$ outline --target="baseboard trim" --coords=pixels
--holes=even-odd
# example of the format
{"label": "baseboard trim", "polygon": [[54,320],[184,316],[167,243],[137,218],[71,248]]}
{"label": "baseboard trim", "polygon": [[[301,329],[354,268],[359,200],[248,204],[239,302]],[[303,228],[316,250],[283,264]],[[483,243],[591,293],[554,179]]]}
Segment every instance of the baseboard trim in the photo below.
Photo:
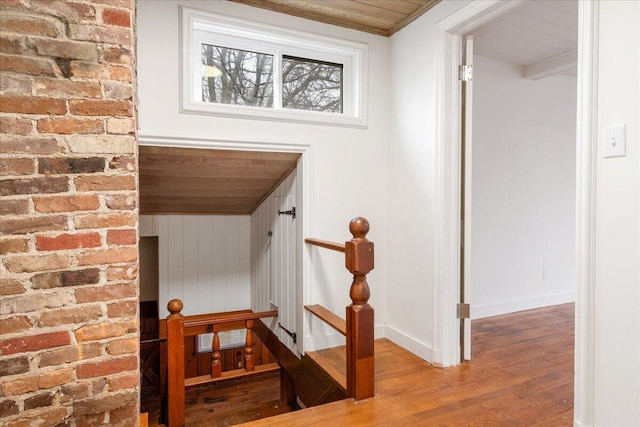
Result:
{"label": "baseboard trim", "polygon": [[486,305],[476,305],[472,304],[471,309],[471,315],[472,319],[477,319],[526,310],[562,304],[571,302],[575,302],[576,294],[575,290],[568,292],[511,301],[506,301],[494,304]]}
{"label": "baseboard trim", "polygon": [[420,342],[400,331],[388,325],[385,325],[385,337],[396,344],[426,361],[433,364],[435,352],[432,347]]}

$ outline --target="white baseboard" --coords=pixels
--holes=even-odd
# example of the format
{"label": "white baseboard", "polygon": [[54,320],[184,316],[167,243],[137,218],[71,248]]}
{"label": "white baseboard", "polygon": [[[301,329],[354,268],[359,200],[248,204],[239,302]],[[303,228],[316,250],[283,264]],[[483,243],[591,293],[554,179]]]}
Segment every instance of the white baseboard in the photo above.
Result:
{"label": "white baseboard", "polygon": [[507,301],[486,305],[471,305],[471,319],[477,319],[526,310],[573,302],[575,302],[576,295],[575,291],[572,291],[563,293],[511,301]]}
{"label": "white baseboard", "polygon": [[582,423],[574,419],[573,422],[573,426],[576,427],[590,427],[585,424],[582,424]]}
{"label": "white baseboard", "polygon": [[385,325],[385,337],[396,344],[419,357],[430,363],[434,362],[434,350],[429,346],[420,342],[398,330],[388,325]]}

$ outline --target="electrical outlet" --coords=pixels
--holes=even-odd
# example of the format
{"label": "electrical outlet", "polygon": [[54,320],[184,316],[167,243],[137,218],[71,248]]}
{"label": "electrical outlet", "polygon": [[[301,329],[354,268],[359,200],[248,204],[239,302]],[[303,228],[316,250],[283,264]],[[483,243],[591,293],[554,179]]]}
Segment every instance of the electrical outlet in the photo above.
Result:
{"label": "electrical outlet", "polygon": [[620,157],[626,156],[626,124],[620,124],[622,125],[609,126],[605,128],[605,150],[604,156],[605,158]]}
{"label": "electrical outlet", "polygon": [[548,267],[543,267],[543,280],[549,280],[550,278],[550,272]]}

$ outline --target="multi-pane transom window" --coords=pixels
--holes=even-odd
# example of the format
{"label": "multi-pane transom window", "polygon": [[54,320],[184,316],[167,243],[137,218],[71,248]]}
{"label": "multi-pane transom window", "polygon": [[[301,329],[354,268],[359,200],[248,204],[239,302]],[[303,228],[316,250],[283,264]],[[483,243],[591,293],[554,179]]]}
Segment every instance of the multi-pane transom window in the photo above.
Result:
{"label": "multi-pane transom window", "polygon": [[256,24],[182,7],[183,33],[182,112],[234,116],[248,116],[278,120],[324,123],[354,126],[366,126],[365,92],[366,84],[366,45]]}

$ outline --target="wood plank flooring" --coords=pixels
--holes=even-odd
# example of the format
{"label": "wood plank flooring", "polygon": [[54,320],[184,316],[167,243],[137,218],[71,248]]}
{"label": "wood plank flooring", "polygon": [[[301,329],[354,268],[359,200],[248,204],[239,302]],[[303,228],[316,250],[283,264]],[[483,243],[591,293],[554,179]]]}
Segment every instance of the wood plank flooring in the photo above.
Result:
{"label": "wood plank flooring", "polygon": [[[321,426],[325,425],[356,426],[549,426],[571,426],[573,415],[574,304],[566,304],[473,321],[473,360],[454,368],[437,369],[386,339],[377,340],[375,353],[376,373],[376,397],[360,402],[345,400],[243,424],[247,426]],[[324,350],[316,360],[331,364],[334,371],[344,371],[344,348]]]}

